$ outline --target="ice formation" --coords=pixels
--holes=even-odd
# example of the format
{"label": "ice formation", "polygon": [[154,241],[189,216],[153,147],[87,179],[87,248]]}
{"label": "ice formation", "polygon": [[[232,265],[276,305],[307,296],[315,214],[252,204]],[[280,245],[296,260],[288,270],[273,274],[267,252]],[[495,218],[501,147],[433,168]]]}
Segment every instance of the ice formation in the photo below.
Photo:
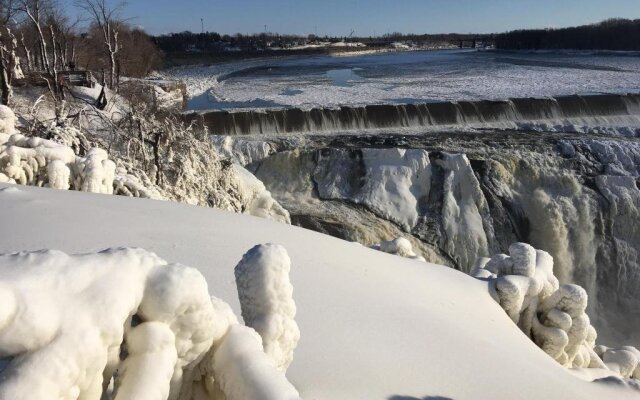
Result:
{"label": "ice formation", "polygon": [[0,181],[35,186],[45,186],[58,189],[70,189],[95,193],[114,194],[114,187],[122,195],[126,187],[129,194],[135,192],[139,197],[162,198],[160,194],[152,189],[141,190],[132,190],[131,188],[143,186],[137,179],[127,176],[124,169],[116,170],[116,164],[110,159],[105,151],[99,148],[91,148],[84,157],[76,156],[71,148],[49,140],[35,137],[30,138],[17,133],[12,135],[0,134]]}
{"label": "ice formation", "polygon": [[284,223],[290,224],[291,220],[288,211],[281,206],[271,195],[262,182],[247,170],[239,165],[233,163],[233,172],[232,185],[236,188],[242,203],[244,205],[242,211],[252,215]]}
{"label": "ice formation", "polygon": [[[395,149],[364,149],[356,154],[345,151],[319,153],[318,167],[314,172],[313,178],[317,183],[317,189],[320,197],[330,199],[342,199],[365,205],[379,215],[398,224],[409,232],[417,222],[421,206],[420,201],[429,195],[431,176],[431,167],[428,153],[423,150],[393,148]],[[357,172],[361,176],[353,176]]]}
{"label": "ice formation", "polygon": [[[469,134],[461,132],[449,135],[381,135],[373,140],[386,148],[369,148],[372,136],[355,134],[338,138],[306,137],[294,140],[269,137],[267,141],[280,152],[257,162],[255,153],[251,153],[252,164],[248,166],[265,185],[275,199],[290,211],[294,224],[352,241],[370,245],[401,236],[410,239],[414,249],[430,262],[447,265],[468,272],[476,258],[505,251],[512,242],[524,240],[552,255],[554,259],[554,273],[561,283],[578,283],[590,296],[588,312],[601,338],[612,344],[640,346],[640,272],[640,191],[638,187],[640,146],[637,140],[559,136],[542,136],[493,131]],[[396,190],[400,182],[418,182],[418,169],[411,169],[409,163],[392,165],[398,150],[388,147],[408,147],[429,162],[430,180],[421,181],[422,193],[417,197],[409,190]],[[373,182],[372,166],[383,176],[403,170],[415,174],[387,186]],[[376,153],[381,161],[374,165],[365,162],[367,152]],[[412,221],[417,214],[416,223],[408,230],[402,221]],[[237,152],[246,147],[242,143],[233,147]]]}
{"label": "ice formation", "polygon": [[640,378],[640,352],[633,347],[628,346],[621,349],[609,349],[603,346],[596,346],[597,333],[586,313],[588,298],[586,291],[580,286],[572,284],[560,284],[553,272],[553,259],[548,253],[524,243],[514,243],[509,248],[509,255],[499,254],[489,258],[479,258],[470,274],[476,278],[488,280],[492,295],[518,327],[539,346],[542,350],[562,365],[569,368],[588,368],[607,369],[618,374],[623,378]]}
{"label": "ice formation", "polygon": [[603,345],[599,345],[594,348],[595,353],[601,358],[609,370],[616,372],[622,377],[635,379],[640,381],[640,351],[636,348],[632,346],[625,346],[618,348],[610,348]]}
{"label": "ice formation", "polygon": [[388,241],[384,241],[379,244],[374,244],[371,248],[391,254],[399,255],[399,256],[426,262],[425,258],[416,254],[411,243],[408,239],[401,237]]}
{"label": "ice formation", "polygon": [[253,329],[240,325],[233,325],[229,330],[220,346],[215,352],[214,357],[213,367],[221,389],[224,393],[227,400],[244,400],[249,399],[272,400],[299,400],[300,396],[296,390],[286,379],[283,373],[273,368],[273,361],[263,350],[260,336]]}
{"label": "ice formation", "polygon": [[[106,151],[97,147],[91,147],[85,136],[76,128],[59,126],[51,128],[47,134],[52,140],[35,137],[28,137],[14,132],[15,116],[9,107],[0,108],[0,182],[5,182],[72,190],[146,198],[161,200],[166,199],[241,212],[290,224],[289,213],[271,195],[256,177],[239,165],[229,164],[222,160],[211,146],[197,141],[175,139],[168,148],[168,153],[160,166],[160,172],[155,165],[151,168],[157,178],[153,182],[142,169],[134,166],[127,157],[114,151],[111,159]],[[164,182],[160,186],[158,180]]]}
{"label": "ice formation", "polygon": [[289,278],[291,262],[284,247],[272,244],[266,244],[254,247],[245,254],[235,269],[236,282],[244,321],[246,325],[255,329],[262,338],[265,351],[274,361],[279,370],[286,371],[293,359],[293,354],[300,337],[300,331],[294,319],[296,312],[296,307],[293,297],[293,287]]}
{"label": "ice formation", "polygon": [[0,398],[16,400],[28,399],[145,400],[173,399],[192,400],[205,393],[209,399],[298,399],[298,393],[262,350],[260,337],[249,328],[240,326],[227,304],[209,296],[206,280],[196,269],[177,264],[169,264],[155,255],[140,249],[113,249],[94,254],[70,255],[57,251],[48,251],[0,255],[0,355],[2,362],[0,373]]}
{"label": "ice formation", "polygon": [[489,208],[477,178],[474,173],[469,160],[465,154],[453,154],[443,153],[438,163],[444,172],[443,181],[443,203],[441,213],[446,240],[444,246],[447,253],[455,256],[459,264],[463,266],[471,265],[477,256],[488,254],[488,240],[484,229],[483,220],[489,216]]}
{"label": "ice formation", "polygon": [[16,117],[12,109],[5,105],[0,105],[0,134],[11,134],[15,133]]}

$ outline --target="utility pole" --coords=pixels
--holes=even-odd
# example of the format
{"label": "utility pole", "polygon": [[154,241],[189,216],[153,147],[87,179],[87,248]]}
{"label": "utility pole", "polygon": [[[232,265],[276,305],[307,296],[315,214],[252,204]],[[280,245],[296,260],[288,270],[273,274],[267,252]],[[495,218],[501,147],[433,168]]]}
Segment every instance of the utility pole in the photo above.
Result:
{"label": "utility pole", "polygon": [[264,31],[266,35],[267,32],[267,25],[265,24],[264,27]]}
{"label": "utility pole", "polygon": [[201,20],[201,31],[204,35],[204,21],[203,23],[204,19],[202,17]]}

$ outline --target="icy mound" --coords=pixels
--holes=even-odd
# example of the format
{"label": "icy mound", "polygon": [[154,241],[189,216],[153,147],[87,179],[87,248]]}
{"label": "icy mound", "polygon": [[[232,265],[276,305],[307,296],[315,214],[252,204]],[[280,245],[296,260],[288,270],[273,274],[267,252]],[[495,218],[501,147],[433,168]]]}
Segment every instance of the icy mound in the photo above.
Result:
{"label": "icy mound", "polygon": [[398,255],[402,257],[413,259],[421,261],[426,262],[425,258],[416,254],[413,249],[411,242],[407,238],[400,237],[389,241],[384,241],[381,243],[372,245],[371,248],[391,254]]}
{"label": "icy mound", "polygon": [[[114,399],[118,400],[191,399],[199,398],[237,400],[252,398],[279,400],[299,398],[297,392],[263,351],[260,336],[249,328],[239,326],[228,304],[210,297],[205,279],[196,269],[177,264],[169,264],[154,254],[138,249],[113,249],[93,254],[71,255],[56,251],[0,255],[0,352],[3,368],[0,377],[0,398],[16,400],[29,399]],[[280,291],[270,291],[269,296],[280,296]],[[278,270],[282,278],[288,271]],[[260,290],[259,281],[253,289]]]}
{"label": "icy mound", "polygon": [[616,350],[600,346],[595,351],[597,334],[586,312],[588,297],[586,291],[578,285],[568,284],[561,285],[553,273],[553,258],[547,253],[524,243],[514,243],[509,248],[510,255],[499,254],[490,258],[479,258],[471,275],[477,278],[488,280],[493,297],[525,334],[529,337],[546,353],[562,365],[569,368],[584,368],[607,369],[623,378],[640,378],[640,352],[631,346]]}

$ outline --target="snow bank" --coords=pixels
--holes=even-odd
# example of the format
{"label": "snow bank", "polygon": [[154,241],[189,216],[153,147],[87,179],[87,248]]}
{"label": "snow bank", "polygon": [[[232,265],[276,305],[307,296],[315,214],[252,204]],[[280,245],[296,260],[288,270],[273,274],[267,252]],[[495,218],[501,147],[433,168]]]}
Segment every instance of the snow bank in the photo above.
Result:
{"label": "snow bank", "polygon": [[236,282],[242,311],[242,315],[246,325],[255,329],[261,335],[265,351],[273,360],[277,368],[282,371],[286,371],[293,359],[293,354],[300,337],[300,331],[294,319],[296,312],[296,307],[293,297],[293,287],[289,279],[289,274],[291,267],[291,261],[284,247],[272,244],[258,245],[247,252],[235,269]]}
{"label": "snow bank", "polygon": [[154,254],[140,249],[120,248],[92,254],[70,255],[57,251],[47,251],[0,255],[0,356],[5,364],[0,374],[0,398],[16,400],[29,399],[76,399],[97,400],[102,397],[123,400],[193,399],[194,391],[207,381],[210,388],[220,387],[228,400],[252,398],[275,399],[298,399],[297,392],[262,350],[260,339],[250,328],[237,326],[230,330],[237,321],[227,304],[209,296],[207,283],[201,273],[192,268],[177,264],[169,264]]}
{"label": "snow bank", "polygon": [[596,347],[597,333],[586,313],[588,298],[586,291],[580,286],[572,284],[559,284],[558,280],[553,274],[553,258],[547,253],[524,243],[514,243],[509,248],[509,255],[499,254],[490,258],[479,258],[470,274],[476,278],[488,280],[494,297],[509,316],[527,336],[531,338],[542,350],[563,366],[570,368],[584,368],[607,369],[616,373],[623,378],[640,378],[640,352],[634,348],[611,349],[601,346]]}
{"label": "snow bank", "polygon": [[398,255],[404,257],[421,261],[426,262],[425,258],[416,254],[413,249],[411,242],[407,238],[400,237],[389,241],[384,241],[381,243],[372,245],[371,248],[391,254]]}

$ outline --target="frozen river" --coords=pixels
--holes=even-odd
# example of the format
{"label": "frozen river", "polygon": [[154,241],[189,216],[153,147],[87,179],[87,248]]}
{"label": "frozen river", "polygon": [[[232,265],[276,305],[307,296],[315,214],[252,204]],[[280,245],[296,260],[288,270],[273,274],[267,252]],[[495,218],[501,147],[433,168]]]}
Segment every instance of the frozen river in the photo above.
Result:
{"label": "frozen river", "polygon": [[322,56],[273,59],[268,58],[202,67],[183,67],[172,71],[174,77],[186,81],[191,99],[188,105],[189,110],[228,110],[274,108],[326,108],[372,104],[405,104],[447,101],[559,96],[563,95],[640,92],[640,54],[559,52],[539,53],[462,50],[389,53],[343,57]]}

